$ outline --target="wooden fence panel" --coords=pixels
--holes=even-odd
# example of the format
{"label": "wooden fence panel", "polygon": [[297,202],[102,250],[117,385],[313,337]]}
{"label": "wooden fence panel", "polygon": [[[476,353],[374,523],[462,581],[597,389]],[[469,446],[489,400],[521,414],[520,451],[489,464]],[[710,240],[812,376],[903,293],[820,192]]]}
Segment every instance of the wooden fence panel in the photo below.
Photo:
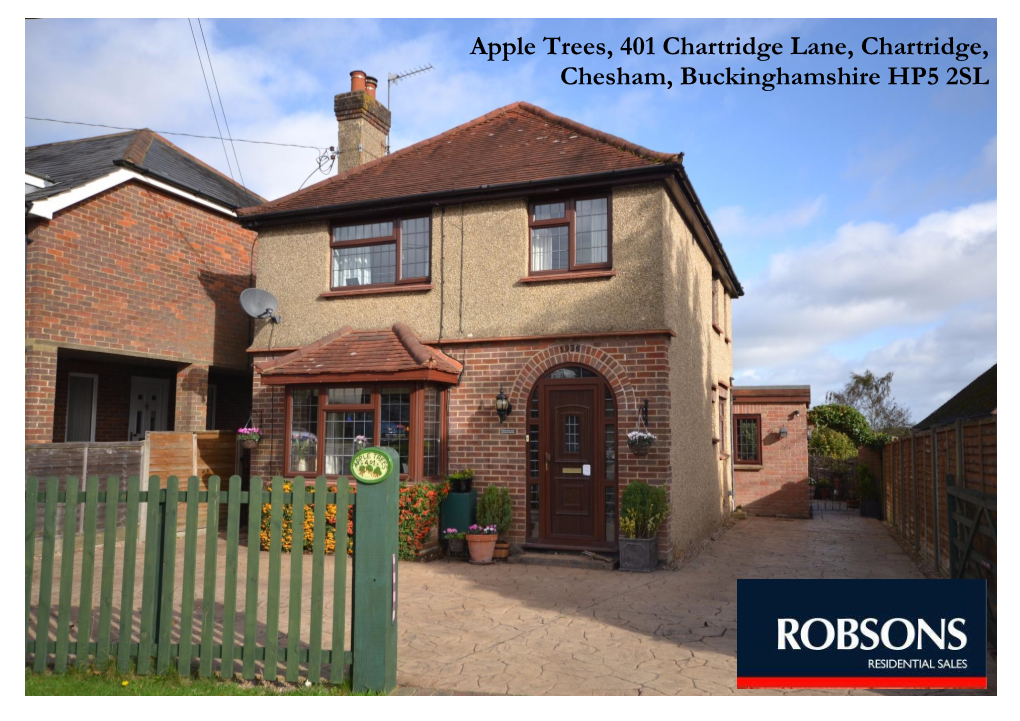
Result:
{"label": "wooden fence panel", "polygon": [[[933,568],[943,575],[950,575],[950,540],[954,520],[950,516],[946,480],[948,474],[957,479],[958,487],[974,492],[995,495],[997,488],[997,417],[990,416],[914,433],[911,437],[893,440],[882,450],[883,486],[888,524]],[[982,559],[995,559],[997,551],[994,537],[979,534],[974,540],[974,550]]]}
{"label": "wooden fence panel", "polygon": [[[283,478],[271,479],[271,495],[264,492],[261,479],[252,479],[253,492],[244,492],[240,477],[233,475],[224,491],[217,476],[210,476],[206,492],[199,477],[191,476],[184,487],[174,475],[164,482],[154,474],[143,491],[137,474],[122,482],[114,476],[103,483],[93,475],[81,488],[77,479],[38,481],[34,476],[26,479],[26,663],[40,672],[52,663],[56,671],[92,660],[101,665],[114,658],[118,671],[143,674],[174,669],[187,676],[197,656],[199,676],[212,676],[218,660],[220,676],[231,677],[235,660],[240,660],[243,678],[254,678],[258,661],[264,661],[263,678],[275,680],[282,664],[291,683],[302,677],[320,681],[327,663],[329,681],[342,682],[346,665],[355,663],[354,653],[345,651],[347,544],[346,510],[356,499],[344,482],[335,490],[321,476],[309,487],[302,481],[286,492]],[[327,505],[337,504],[331,611],[332,649],[323,648]],[[287,640],[280,643],[283,519],[285,507],[293,512],[294,547],[289,558]],[[106,505],[113,514],[125,507],[124,545],[118,545],[115,526],[104,529],[100,581],[94,582],[98,535],[97,519]],[[249,504],[243,634],[236,633],[242,507]],[[310,575],[312,595],[309,609],[303,607],[302,517],[305,508],[314,520]],[[217,625],[217,563],[221,555],[216,530],[221,506],[227,508],[223,626]],[[194,618],[200,517],[206,516],[209,532],[205,534],[199,644],[195,644]],[[259,583],[261,507],[264,500],[272,500],[267,580]],[[363,504],[374,520],[397,515],[396,486],[384,501]],[[361,535],[363,548],[383,544],[373,536],[375,523],[365,523]],[[75,554],[75,528],[80,515],[85,532],[84,552]],[[266,601],[265,634],[259,639],[259,593]],[[369,604],[378,596],[379,579],[364,578],[374,584],[371,593],[354,596]],[[93,643],[92,613],[95,590],[99,596],[100,613]],[[57,563],[57,515],[66,526]],[[361,659],[373,668],[380,663],[372,650],[365,649]],[[142,577],[140,599],[136,599],[136,570]],[[118,571],[120,575],[119,609],[114,604]],[[145,520],[144,543],[139,544],[140,518]],[[79,609],[77,634],[71,622],[76,605]],[[184,534],[178,534],[178,516],[183,517]],[[41,535],[42,554],[36,554],[36,539]],[[179,596],[176,587],[178,570],[182,579]],[[183,544],[182,569],[176,556]]]}

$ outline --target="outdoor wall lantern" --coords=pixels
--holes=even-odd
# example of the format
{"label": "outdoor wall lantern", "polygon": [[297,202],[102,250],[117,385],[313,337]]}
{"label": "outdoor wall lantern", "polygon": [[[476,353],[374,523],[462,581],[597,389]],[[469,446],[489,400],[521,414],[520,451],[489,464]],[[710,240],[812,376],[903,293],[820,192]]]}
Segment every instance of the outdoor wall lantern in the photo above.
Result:
{"label": "outdoor wall lantern", "polygon": [[788,437],[788,432],[787,428],[784,424],[780,429],[779,434],[781,439],[784,439]]}
{"label": "outdoor wall lantern", "polygon": [[495,402],[495,408],[500,420],[501,425],[505,421],[506,417],[512,412],[512,405],[506,395],[502,386],[501,387],[499,393],[496,397]]}

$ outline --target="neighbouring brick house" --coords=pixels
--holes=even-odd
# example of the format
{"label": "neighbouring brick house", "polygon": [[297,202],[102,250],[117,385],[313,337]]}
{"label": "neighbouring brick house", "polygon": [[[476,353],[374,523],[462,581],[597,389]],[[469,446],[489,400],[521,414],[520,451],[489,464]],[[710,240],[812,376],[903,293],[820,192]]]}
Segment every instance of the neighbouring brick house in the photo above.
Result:
{"label": "neighbouring brick house", "polygon": [[[731,509],[730,410],[727,397],[732,375],[731,301],[743,292],[677,154],[655,152],[520,101],[387,156],[384,145],[391,114],[375,99],[375,81],[355,71],[350,92],[335,97],[340,143],[340,174],[294,194],[243,212],[243,224],[259,232],[258,285],[279,297],[280,325],[259,322],[251,351],[255,360],[254,405],[266,437],[252,456],[253,474],[346,476],[356,435],[398,448],[405,480],[438,479],[451,469],[474,468],[477,488],[495,483],[510,488],[515,510],[510,540],[520,546],[613,550],[617,540],[619,492],[626,483],[640,479],[667,487],[673,510],[660,535],[660,555],[668,560],[715,529]],[[626,433],[647,427],[658,439],[646,454],[629,450]],[[503,420],[493,406],[501,391],[512,407]]]}
{"label": "neighbouring brick house", "polygon": [[732,388],[734,439],[734,489],[735,503],[751,515],[806,518],[810,516],[810,504],[807,412],[810,405],[810,386],[741,386]]}
{"label": "neighbouring brick house", "polygon": [[141,130],[25,148],[26,256],[26,443],[141,440],[147,430],[235,429],[249,417],[251,399],[251,372],[246,351],[251,339],[251,324],[237,301],[240,292],[252,283],[255,234],[237,224],[236,208],[263,200],[151,131]]}

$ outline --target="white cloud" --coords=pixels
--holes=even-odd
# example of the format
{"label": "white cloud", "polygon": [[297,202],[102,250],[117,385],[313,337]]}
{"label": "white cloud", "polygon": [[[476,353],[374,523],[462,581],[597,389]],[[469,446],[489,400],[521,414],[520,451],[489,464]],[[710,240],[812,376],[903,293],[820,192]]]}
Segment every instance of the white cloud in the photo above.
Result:
{"label": "white cloud", "polygon": [[744,207],[739,205],[720,207],[712,213],[713,225],[722,237],[756,237],[774,235],[779,235],[789,230],[802,228],[808,225],[824,211],[826,200],[825,196],[820,196],[791,210],[761,215],[748,214]]}
{"label": "white cloud", "polygon": [[[994,362],[996,351],[995,335],[997,202],[993,201],[927,215],[903,232],[883,223],[846,224],[830,240],[773,256],[763,276],[747,283],[747,297],[734,304],[735,375],[745,383],[812,383],[815,402],[821,402],[825,391],[841,386],[852,370],[895,371],[896,392],[918,412],[932,409]],[[867,338],[898,333],[903,339],[868,349]],[[831,350],[835,344],[860,347],[852,359]]]}
{"label": "white cloud", "polygon": [[[325,147],[337,144],[336,121],[332,111],[333,95],[349,89],[349,70],[362,69],[381,78],[380,99],[385,100],[385,73],[431,62],[437,69],[397,85],[393,93],[394,121],[391,142],[394,148],[406,146],[518,99],[522,88],[533,88],[534,63],[509,63],[498,83],[481,74],[460,43],[444,33],[424,31],[406,39],[384,34],[375,21],[311,21],[248,24],[245,43],[227,42],[217,21],[202,21],[233,136]],[[216,127],[191,34],[185,20],[41,21],[26,26],[26,115],[215,135]],[[236,150],[247,186],[269,199],[294,191],[315,167],[316,151],[237,143]],[[26,121],[26,143],[34,144],[114,132],[101,129]],[[170,140],[222,171],[230,172],[219,141],[168,136]]]}

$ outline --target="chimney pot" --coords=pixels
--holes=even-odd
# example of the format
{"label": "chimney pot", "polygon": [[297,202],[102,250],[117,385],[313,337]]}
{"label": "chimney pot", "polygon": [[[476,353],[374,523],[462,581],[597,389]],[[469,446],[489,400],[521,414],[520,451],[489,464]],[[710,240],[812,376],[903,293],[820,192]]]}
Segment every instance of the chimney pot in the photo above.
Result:
{"label": "chimney pot", "polygon": [[366,74],[360,70],[355,70],[350,73],[351,79],[351,92],[365,91],[366,87]]}
{"label": "chimney pot", "polygon": [[378,82],[376,78],[371,76],[366,76],[365,81],[365,88],[369,96],[375,99]]}

